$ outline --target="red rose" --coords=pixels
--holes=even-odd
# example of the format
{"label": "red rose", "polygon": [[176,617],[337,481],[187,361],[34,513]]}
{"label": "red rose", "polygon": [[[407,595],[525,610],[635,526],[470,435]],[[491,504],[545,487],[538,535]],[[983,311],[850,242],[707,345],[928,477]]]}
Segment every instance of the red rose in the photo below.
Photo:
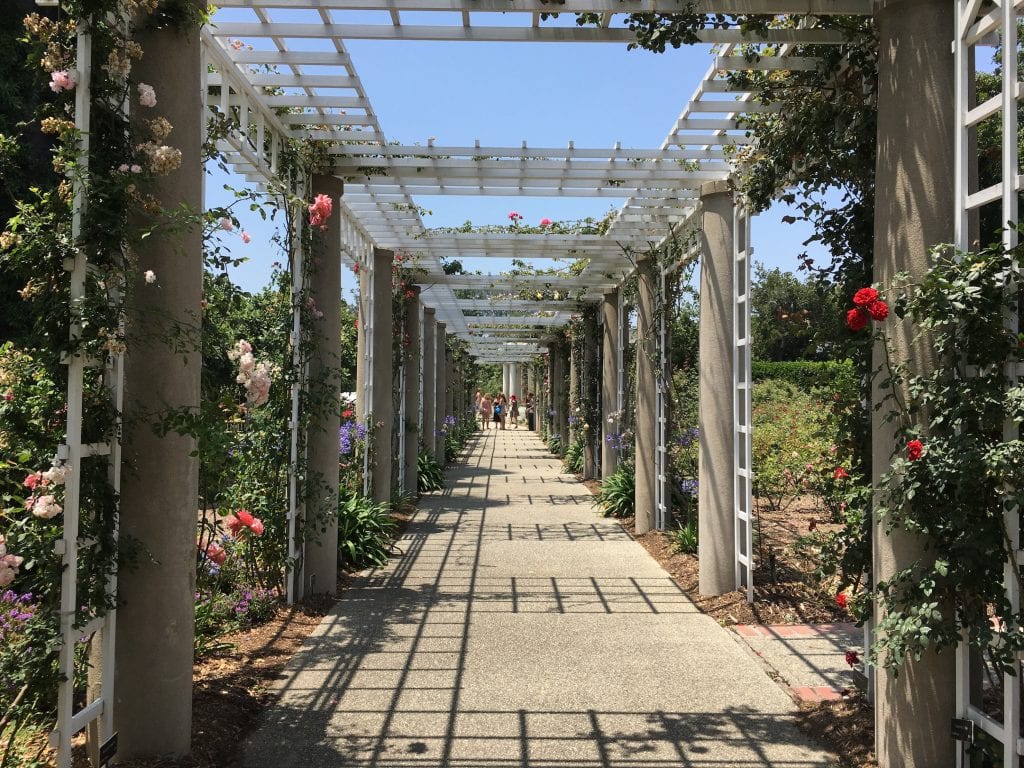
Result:
{"label": "red rose", "polygon": [[837,467],[834,472],[834,478],[836,480],[849,478],[848,472],[842,467]]}
{"label": "red rose", "polygon": [[250,527],[255,519],[253,515],[246,510],[242,509],[235,514],[237,519],[242,526]]}
{"label": "red rose", "polygon": [[852,667],[860,663],[859,654],[855,651],[847,651],[845,655],[845,659],[847,664]]}
{"label": "red rose", "polygon": [[918,460],[922,456],[923,450],[923,443],[919,440],[916,439],[908,441],[907,446],[908,459],[912,461]]}
{"label": "red rose", "polygon": [[835,600],[838,607],[845,609],[847,606],[848,598],[845,593],[837,593]]}
{"label": "red rose", "polygon": [[855,308],[848,311],[846,317],[846,322],[849,329],[854,332],[858,332],[862,330],[867,326],[869,317],[868,313],[863,308]]}
{"label": "red rose", "polygon": [[264,525],[262,521],[257,518],[253,518],[249,526],[250,531],[256,536],[261,536],[264,532]]}
{"label": "red rose", "polygon": [[854,295],[853,300],[854,305],[858,307],[868,307],[874,302],[878,300],[879,296],[878,292],[873,288],[867,287],[858,290]]}
{"label": "red rose", "polygon": [[881,300],[877,300],[868,306],[868,311],[871,317],[876,321],[881,321],[886,319],[889,313],[889,309],[886,303]]}

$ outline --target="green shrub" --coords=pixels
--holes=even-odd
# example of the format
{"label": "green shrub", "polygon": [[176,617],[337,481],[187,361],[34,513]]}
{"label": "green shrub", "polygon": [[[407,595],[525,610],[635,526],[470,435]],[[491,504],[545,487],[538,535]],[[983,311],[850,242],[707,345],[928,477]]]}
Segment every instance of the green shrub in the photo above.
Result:
{"label": "green shrub", "polygon": [[780,509],[783,501],[810,490],[813,478],[820,470],[819,464],[828,456],[837,438],[831,416],[831,409],[819,399],[801,390],[794,384],[779,380],[765,380],[756,385],[753,392],[753,465],[755,469],[755,493],[766,499],[772,509]]}
{"label": "green shrub", "polygon": [[444,486],[443,470],[440,466],[429,454],[424,451],[418,452],[417,467],[417,486],[420,492],[430,492],[441,490]]}
{"label": "green shrub", "polygon": [[561,440],[559,434],[551,434],[548,439],[547,443],[548,449],[553,455],[561,455]]}
{"label": "green shrub", "polygon": [[563,461],[563,468],[565,472],[575,474],[582,474],[584,467],[584,455],[585,445],[582,437],[579,437],[570,444]]}
{"label": "green shrub", "polygon": [[604,516],[622,518],[633,516],[635,512],[635,474],[633,464],[624,462],[619,464],[616,472],[601,482],[599,491],[595,498],[594,504],[600,507]]}
{"label": "green shrub", "polygon": [[808,393],[815,389],[824,389],[838,394],[845,400],[860,400],[860,383],[852,362],[848,360],[841,361],[752,361],[752,373],[754,381],[778,380],[787,382]]}
{"label": "green shrub", "polygon": [[688,521],[669,531],[668,535],[670,540],[673,551],[689,554],[696,554],[698,550],[698,523],[696,517],[692,516]]}
{"label": "green shrub", "polygon": [[375,502],[358,494],[343,495],[339,500],[339,540],[340,560],[347,566],[357,569],[386,564],[391,548],[391,543],[396,524],[390,513],[389,505]]}

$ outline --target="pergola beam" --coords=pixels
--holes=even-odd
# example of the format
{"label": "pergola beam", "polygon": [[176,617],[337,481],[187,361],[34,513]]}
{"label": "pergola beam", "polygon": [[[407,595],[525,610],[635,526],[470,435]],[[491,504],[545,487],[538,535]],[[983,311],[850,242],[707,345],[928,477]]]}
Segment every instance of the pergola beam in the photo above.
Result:
{"label": "pergola beam", "polygon": [[[588,12],[612,14],[620,14],[625,11],[620,0],[564,0],[554,9],[550,3],[540,0],[317,0],[316,7],[331,10],[373,11],[382,10],[399,12],[421,11],[477,13],[502,13],[515,12],[536,14],[556,12],[567,14]],[[698,13],[824,15],[868,15],[872,13],[872,0],[697,0],[694,4],[684,9]],[[310,7],[309,0],[225,0],[217,5],[226,8],[254,8],[306,9]],[[675,0],[633,0],[628,7],[628,12],[643,13],[679,13],[686,5]]]}
{"label": "pergola beam", "polygon": [[[450,25],[324,24],[281,22],[227,22],[218,25],[213,33],[217,36],[250,39],[264,38],[297,39],[458,41],[483,42],[631,43],[636,41],[636,33],[624,28],[550,27],[458,26]],[[812,28],[772,29],[768,35],[744,33],[739,29],[703,29],[694,33],[700,42],[714,44],[739,44],[764,42],[810,44],[841,44],[847,41],[839,30]]]}

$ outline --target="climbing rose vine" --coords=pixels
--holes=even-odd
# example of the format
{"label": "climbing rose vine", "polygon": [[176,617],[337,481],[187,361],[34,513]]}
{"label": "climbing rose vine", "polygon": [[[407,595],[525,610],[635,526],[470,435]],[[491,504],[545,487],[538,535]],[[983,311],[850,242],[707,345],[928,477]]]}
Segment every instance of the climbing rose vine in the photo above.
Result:
{"label": "climbing rose vine", "polygon": [[[877,583],[873,595],[849,599],[855,614],[874,598],[880,606],[873,660],[897,673],[906,658],[920,658],[926,651],[954,648],[963,640],[984,653],[999,671],[1010,670],[1014,657],[1024,649],[1024,617],[1005,596],[1004,565],[1015,556],[1017,537],[1007,524],[1007,511],[1024,506],[1024,443],[1018,437],[1004,438],[1005,425],[1024,423],[1024,385],[1006,376],[1024,359],[1017,337],[1003,323],[1018,311],[1015,290],[1022,251],[994,246],[976,253],[959,253],[946,246],[932,250],[932,268],[919,279],[899,274],[892,284],[893,314],[904,322],[900,329],[913,334],[910,346],[931,350],[935,363],[898,359],[886,329],[876,329],[876,341],[885,357],[875,374],[883,399],[878,405],[897,428],[890,469],[880,480],[874,513],[875,520],[888,534],[898,529],[928,542],[919,558]],[[854,295],[855,310],[868,312],[882,300],[869,288]],[[1019,569],[1011,569],[1018,589],[1022,586]]]}

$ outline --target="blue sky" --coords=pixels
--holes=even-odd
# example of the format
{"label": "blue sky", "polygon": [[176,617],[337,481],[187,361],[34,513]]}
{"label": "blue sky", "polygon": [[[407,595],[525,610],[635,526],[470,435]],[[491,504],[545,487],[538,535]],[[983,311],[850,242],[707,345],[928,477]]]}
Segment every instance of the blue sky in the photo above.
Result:
{"label": "blue sky", "polygon": [[[432,136],[438,145],[471,145],[478,138],[484,146],[519,146],[524,140],[534,146],[612,147],[618,140],[624,148],[657,148],[710,64],[710,46],[701,45],[655,54],[614,43],[518,43],[351,41],[346,44],[388,139],[407,144],[426,143]],[[529,224],[546,217],[553,219],[599,218],[622,201],[591,198],[418,197],[417,202],[433,214],[424,218],[428,227],[460,224],[468,219],[475,224],[505,224],[509,210],[518,210]],[[794,271],[808,229],[780,222],[785,212],[778,207],[755,219],[752,239],[756,261]],[[234,240],[233,252],[251,259],[235,272],[236,279],[246,290],[256,290],[266,282],[272,262],[281,259],[270,241],[270,230],[255,214],[241,213],[242,225],[254,235],[248,247]],[[241,184],[240,179],[226,179],[218,173],[210,177],[206,201],[211,205],[221,202],[223,182]],[[467,268],[493,273],[502,267],[492,260],[466,262]]]}

